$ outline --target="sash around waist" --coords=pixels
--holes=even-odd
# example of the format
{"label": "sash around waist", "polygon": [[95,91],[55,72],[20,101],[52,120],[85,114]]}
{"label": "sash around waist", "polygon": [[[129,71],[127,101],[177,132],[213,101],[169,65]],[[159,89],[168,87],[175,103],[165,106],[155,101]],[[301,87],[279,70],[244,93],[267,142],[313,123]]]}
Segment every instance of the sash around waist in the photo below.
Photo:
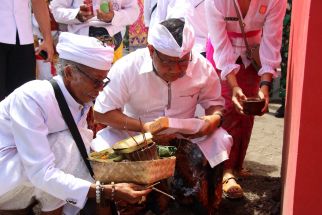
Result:
{"label": "sash around waist", "polygon": [[[228,36],[231,38],[240,38],[238,37],[242,38],[243,36],[243,34],[238,32],[227,32]],[[247,38],[248,37],[252,37],[257,36],[260,32],[261,34],[261,30],[257,30],[255,31],[251,31],[245,32]]]}

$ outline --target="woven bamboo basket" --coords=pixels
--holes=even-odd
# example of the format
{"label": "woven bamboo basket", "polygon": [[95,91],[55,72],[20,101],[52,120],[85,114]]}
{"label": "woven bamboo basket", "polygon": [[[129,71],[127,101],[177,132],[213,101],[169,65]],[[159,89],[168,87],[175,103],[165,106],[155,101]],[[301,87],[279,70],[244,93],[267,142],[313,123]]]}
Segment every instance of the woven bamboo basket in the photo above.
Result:
{"label": "woven bamboo basket", "polygon": [[94,173],[95,179],[100,181],[104,183],[117,182],[131,182],[139,184],[151,184],[160,180],[173,176],[175,168],[176,157],[172,156],[172,157],[165,158],[153,160],[139,161],[126,161],[116,162],[108,160],[96,159],[90,155],[89,157]]}

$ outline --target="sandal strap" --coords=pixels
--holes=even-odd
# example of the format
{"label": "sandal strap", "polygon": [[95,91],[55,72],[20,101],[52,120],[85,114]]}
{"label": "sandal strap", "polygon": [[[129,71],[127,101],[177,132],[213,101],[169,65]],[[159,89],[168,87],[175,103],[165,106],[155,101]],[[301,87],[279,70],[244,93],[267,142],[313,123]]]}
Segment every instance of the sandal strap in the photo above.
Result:
{"label": "sandal strap", "polygon": [[232,177],[229,177],[223,180],[222,184],[223,182],[223,184],[228,183],[229,180],[234,179],[237,183],[237,180],[235,176],[230,176]]}

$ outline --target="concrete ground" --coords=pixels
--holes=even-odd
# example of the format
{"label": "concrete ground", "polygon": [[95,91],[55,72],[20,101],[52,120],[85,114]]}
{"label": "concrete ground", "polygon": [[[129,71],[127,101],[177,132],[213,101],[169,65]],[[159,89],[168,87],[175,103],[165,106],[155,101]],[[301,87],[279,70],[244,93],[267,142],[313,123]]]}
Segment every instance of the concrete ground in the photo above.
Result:
{"label": "concrete ground", "polygon": [[270,112],[262,116],[255,118],[255,122],[251,139],[249,147],[246,156],[245,163],[245,167],[251,170],[252,173],[258,175],[276,177],[280,177],[281,164],[282,156],[283,134],[284,128],[284,118],[276,118],[274,115],[275,111],[281,106],[277,104],[270,104],[269,108]]}
{"label": "concrete ground", "polygon": [[239,178],[238,182],[242,187],[244,191],[244,198],[237,200],[230,200],[223,197],[218,213],[220,215],[267,215],[280,215],[281,186],[280,175],[282,155],[283,136],[284,124],[284,118],[277,118],[273,115],[280,105],[274,104],[270,104],[270,112],[260,117],[256,117],[250,144],[248,149],[244,165],[252,174],[251,176]]}

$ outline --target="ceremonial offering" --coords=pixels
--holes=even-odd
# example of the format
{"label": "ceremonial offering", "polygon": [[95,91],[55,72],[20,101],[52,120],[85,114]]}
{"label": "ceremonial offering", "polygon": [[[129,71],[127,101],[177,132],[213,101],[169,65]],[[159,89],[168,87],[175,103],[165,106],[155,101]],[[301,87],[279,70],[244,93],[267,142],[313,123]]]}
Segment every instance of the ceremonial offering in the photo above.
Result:
{"label": "ceremonial offering", "polygon": [[101,0],[100,6],[100,10],[105,13],[108,13],[109,11],[109,2],[106,0]]}
{"label": "ceremonial offering", "polygon": [[95,179],[105,183],[114,182],[131,182],[141,184],[150,184],[169,177],[173,176],[175,168],[175,163],[176,159],[174,156],[159,158],[156,145],[152,140],[152,133],[144,133],[139,135],[130,137],[114,144],[112,148],[98,152],[94,152],[89,155],[89,159],[93,169]]}
{"label": "ceremonial offering", "polygon": [[135,136],[131,136],[128,138],[118,142],[114,144],[112,148],[119,153],[130,153],[142,148],[145,147],[153,142],[152,139],[152,134],[150,133],[146,133]]}
{"label": "ceremonial offering", "polygon": [[248,115],[262,115],[262,111],[260,111],[264,108],[265,104],[265,100],[257,97],[250,97],[245,100],[241,101],[243,108],[243,112]]}
{"label": "ceremonial offering", "polygon": [[89,160],[90,159],[94,173],[95,179],[105,183],[116,182],[114,183],[125,182],[129,182],[141,184],[151,184],[160,180],[173,176],[175,167],[175,163],[176,159],[174,156],[166,158],[158,159],[154,160],[138,161],[128,161],[114,162],[98,160],[94,158],[93,159],[90,154]]}

